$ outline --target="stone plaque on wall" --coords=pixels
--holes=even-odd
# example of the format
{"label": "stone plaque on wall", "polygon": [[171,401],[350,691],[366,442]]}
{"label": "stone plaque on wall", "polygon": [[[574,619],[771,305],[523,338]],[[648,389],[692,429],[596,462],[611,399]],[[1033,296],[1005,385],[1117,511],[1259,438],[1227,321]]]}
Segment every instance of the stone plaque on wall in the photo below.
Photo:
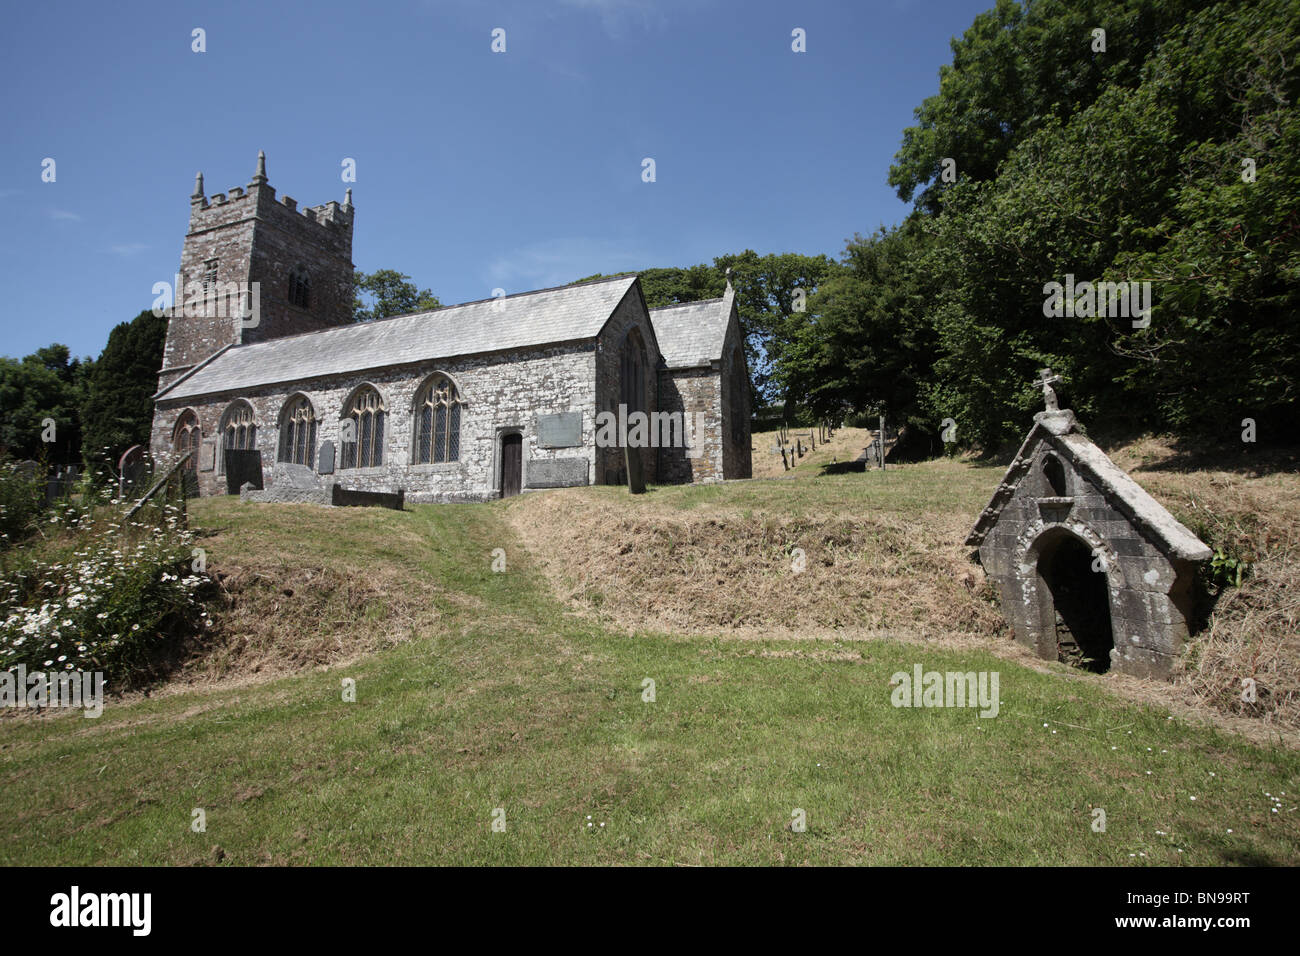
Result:
{"label": "stone plaque on wall", "polygon": [[536,422],[537,446],[543,448],[553,448],[576,447],[581,445],[582,421],[581,411],[551,414],[538,414]]}
{"label": "stone plaque on wall", "polygon": [[566,458],[564,459],[533,459],[528,462],[526,476],[528,488],[548,488],[582,486],[588,484],[588,461],[584,458]]}
{"label": "stone plaque on wall", "polygon": [[319,450],[319,464],[318,473],[324,475],[333,474],[335,465],[335,448],[332,441],[327,440],[321,443]]}
{"label": "stone plaque on wall", "polygon": [[201,471],[206,472],[212,472],[215,468],[215,463],[216,445],[215,440],[207,439],[202,442],[199,456],[200,460],[199,466]]}

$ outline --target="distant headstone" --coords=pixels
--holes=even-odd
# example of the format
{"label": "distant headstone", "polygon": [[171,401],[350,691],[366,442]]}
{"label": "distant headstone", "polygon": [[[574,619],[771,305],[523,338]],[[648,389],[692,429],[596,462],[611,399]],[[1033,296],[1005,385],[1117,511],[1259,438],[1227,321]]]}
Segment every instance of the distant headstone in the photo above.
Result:
{"label": "distant headstone", "polygon": [[137,444],[130,447],[123,453],[118,462],[119,484],[119,498],[125,498],[136,493],[146,476],[145,446]]}
{"label": "distant headstone", "polygon": [[640,494],[645,492],[646,488],[644,479],[640,449],[624,445],[624,452],[627,472],[628,488],[631,494]]}
{"label": "distant headstone", "polygon": [[210,472],[215,469],[216,447],[215,440],[209,439],[205,439],[202,443],[200,451],[200,458],[199,467],[202,472]]}
{"label": "distant headstone", "polygon": [[335,447],[332,441],[326,440],[321,443],[319,451],[319,473],[323,475],[333,474],[335,469]]}
{"label": "distant headstone", "polygon": [[31,459],[18,462],[13,466],[16,474],[21,479],[30,481],[34,479],[38,473],[39,469],[39,463]]}

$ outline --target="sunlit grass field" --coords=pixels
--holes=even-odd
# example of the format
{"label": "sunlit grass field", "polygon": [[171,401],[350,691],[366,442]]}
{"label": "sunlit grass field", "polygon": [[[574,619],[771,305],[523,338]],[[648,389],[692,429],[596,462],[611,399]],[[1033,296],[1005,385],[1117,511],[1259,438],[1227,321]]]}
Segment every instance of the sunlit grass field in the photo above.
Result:
{"label": "sunlit grass field", "polygon": [[[401,643],[282,677],[249,674],[160,688],[153,696],[110,699],[103,715],[9,713],[0,718],[0,864],[1085,864],[1130,865],[1296,864],[1300,859],[1300,757],[1119,699],[1096,682],[1023,667],[988,653],[944,650],[891,641],[730,640],[689,634],[610,631],[558,601],[504,518],[509,504],[408,507],[407,512],[242,504],[230,498],[191,502],[191,525],[208,530],[209,571],[228,563],[330,567],[350,575],[380,574],[384,587],[430,608]],[[980,506],[994,472],[945,461],[925,483],[828,479],[655,490],[659,502],[682,508],[759,506],[782,494],[815,511],[831,496],[860,495],[863,507],[908,509],[920,495],[957,494]],[[918,664],[928,671],[999,671],[1000,713],[983,719],[975,709],[892,707],[890,676]],[[359,645],[385,607],[372,602],[344,622]],[[320,622],[283,611],[305,633]],[[495,547],[507,553],[504,572],[491,570]],[[344,701],[343,679],[355,680],[356,702]],[[203,810],[206,832],[194,832],[195,810]]]}

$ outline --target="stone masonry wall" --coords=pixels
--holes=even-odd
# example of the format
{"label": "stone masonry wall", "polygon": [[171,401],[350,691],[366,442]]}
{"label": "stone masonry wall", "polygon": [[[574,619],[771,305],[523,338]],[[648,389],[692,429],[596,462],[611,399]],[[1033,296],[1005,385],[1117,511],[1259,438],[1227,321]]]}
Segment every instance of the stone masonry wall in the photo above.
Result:
{"label": "stone masonry wall", "polygon": [[723,347],[719,387],[721,415],[720,427],[722,451],[722,474],[725,479],[752,478],[751,420],[748,372],[744,357],[742,336],[734,303]]}
{"label": "stone masonry wall", "polygon": [[[1081,469],[1075,469],[1063,449],[1048,435],[1034,450],[1030,467],[979,548],[981,564],[1000,586],[1004,613],[1015,629],[1017,639],[1048,659],[1056,659],[1055,631],[1050,625],[1050,596],[1038,571],[1039,544],[1051,529],[1062,528],[1088,546],[1106,572],[1114,650],[1111,663],[1117,670],[1138,676],[1167,677],[1187,635],[1191,604],[1189,569],[1181,562],[1171,561],[1141,529],[1115,507]],[[1040,506],[1040,499],[1055,496],[1044,475],[1043,464],[1046,454],[1055,453],[1065,470],[1068,503]]]}
{"label": "stone masonry wall", "polygon": [[[217,260],[216,281],[221,289],[260,282],[258,326],[245,328],[237,314],[238,302],[224,301],[198,315],[173,314],[168,324],[160,386],[168,385],[185,369],[206,358],[224,346],[317,330],[351,322],[351,299],[353,207],[332,203],[299,212],[291,199],[277,202],[274,188],[251,182],[247,188],[233,187],[226,193],[191,199],[190,225],[183,246],[180,268],[181,287],[175,291],[177,304],[188,302],[184,286],[205,280],[207,262]],[[305,309],[288,304],[289,278],[293,269],[302,268],[311,281],[311,308]]]}
{"label": "stone masonry wall", "polygon": [[722,428],[718,413],[721,403],[721,377],[716,368],[660,369],[659,382],[661,409],[668,412],[680,412],[689,416],[699,412],[704,414],[704,448],[698,457],[688,457],[683,448],[659,448],[659,481],[666,483],[684,483],[719,480],[724,478]]}
{"label": "stone masonry wall", "polygon": [[[587,462],[588,482],[594,473],[594,379],[595,357],[591,342],[382,369],[336,378],[272,386],[235,395],[216,396],[197,403],[159,401],[156,406],[151,441],[152,452],[159,462],[172,457],[174,424],[187,407],[198,414],[204,442],[218,441],[221,418],[236,399],[246,399],[254,408],[264,476],[268,486],[273,484],[279,440],[279,417],[289,399],[301,393],[311,401],[317,418],[317,456],[321,442],[333,441],[336,448],[336,471],[332,477],[347,489],[393,492],[402,487],[411,501],[485,500],[499,494],[500,435],[515,430],[524,438],[523,483],[527,488],[530,461],[579,457]],[[456,381],[467,404],[462,417],[459,462],[413,465],[414,401],[417,390],[434,372],[445,372]],[[374,468],[341,469],[339,430],[342,409],[357,387],[367,383],[376,387],[385,401],[386,413],[383,465]],[[573,448],[539,449],[536,442],[536,415],[575,411],[583,413],[582,446]],[[199,472],[200,492],[205,495],[226,493],[219,453],[213,470]]]}
{"label": "stone masonry wall", "polygon": [[[649,317],[637,285],[633,285],[614,311],[598,338],[595,356],[595,402],[597,410],[617,413],[620,396],[620,349],[630,330],[635,327],[639,330],[645,344],[646,413],[658,411],[658,390],[656,386],[656,371],[662,362]],[[593,482],[598,484],[613,483],[625,470],[622,447],[595,448],[595,470]],[[657,454],[654,448],[642,448],[641,452],[644,478],[648,482],[657,481]]]}

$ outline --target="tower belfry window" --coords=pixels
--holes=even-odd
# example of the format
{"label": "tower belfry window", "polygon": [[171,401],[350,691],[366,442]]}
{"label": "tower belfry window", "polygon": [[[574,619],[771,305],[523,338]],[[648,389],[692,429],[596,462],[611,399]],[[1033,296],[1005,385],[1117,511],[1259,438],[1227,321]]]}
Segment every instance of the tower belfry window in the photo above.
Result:
{"label": "tower belfry window", "polygon": [[289,284],[289,303],[302,308],[310,308],[310,280],[302,269],[298,269],[291,274]]}
{"label": "tower belfry window", "polygon": [[204,266],[203,281],[203,287],[205,292],[212,288],[216,285],[218,272],[218,259],[205,260]]}

